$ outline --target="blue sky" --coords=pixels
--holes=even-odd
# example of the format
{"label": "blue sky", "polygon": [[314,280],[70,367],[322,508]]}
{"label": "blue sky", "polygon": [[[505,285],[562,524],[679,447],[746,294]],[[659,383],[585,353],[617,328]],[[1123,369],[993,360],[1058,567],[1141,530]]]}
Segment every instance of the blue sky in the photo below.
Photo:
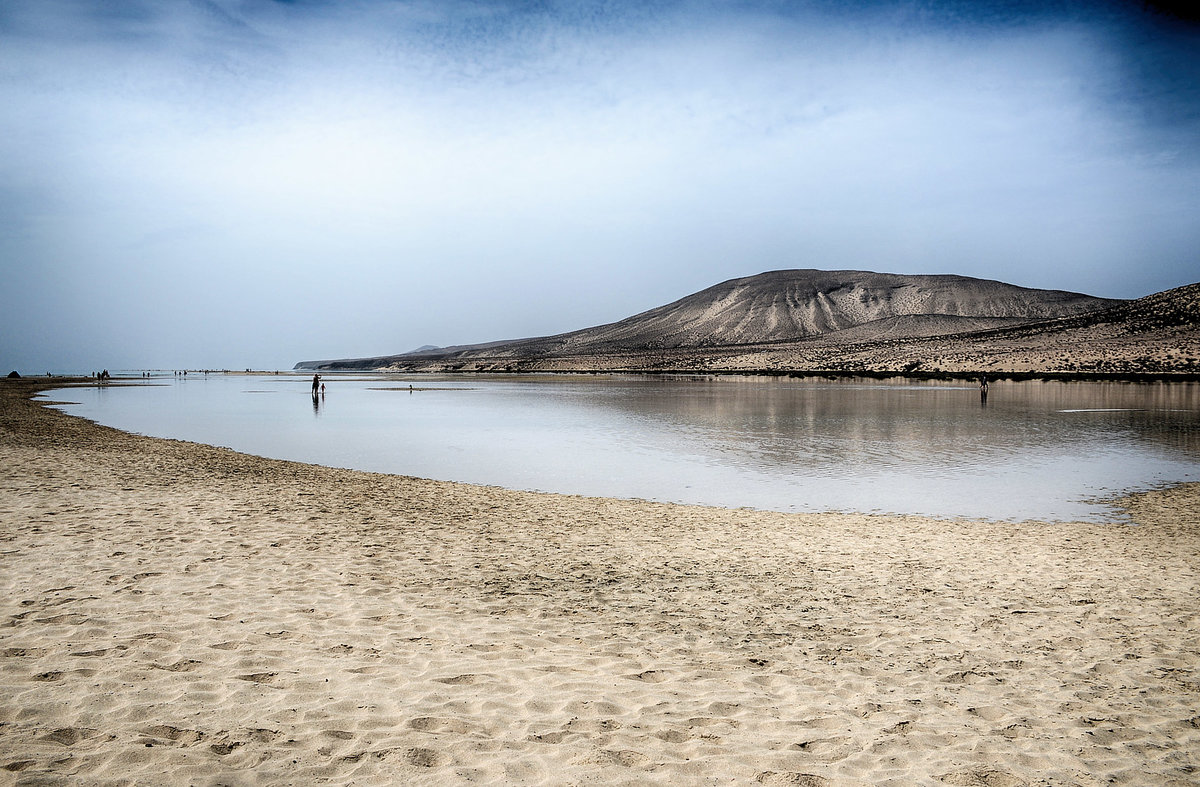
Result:
{"label": "blue sky", "polygon": [[287,368],[298,360],[394,353],[414,348],[550,334],[617,320],[730,278],[781,268],[859,269],[903,273],[952,273],[1113,297],[1137,297],[1200,279],[1200,24],[1141,2],[550,2],[350,0],[0,0],[0,372],[142,367]]}

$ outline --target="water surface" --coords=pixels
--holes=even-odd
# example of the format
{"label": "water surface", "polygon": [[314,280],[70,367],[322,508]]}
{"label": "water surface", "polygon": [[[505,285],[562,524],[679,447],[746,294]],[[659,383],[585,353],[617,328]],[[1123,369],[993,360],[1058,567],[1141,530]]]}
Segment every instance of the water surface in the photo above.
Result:
{"label": "water surface", "polygon": [[131,432],[227,446],[243,452],[333,466],[525,489],[788,511],[859,511],[1009,519],[1106,520],[1115,514],[1104,498],[1169,483],[1200,479],[1200,387],[1195,384],[1074,383],[1045,382],[993,383],[985,403],[975,386],[927,382],[823,381],[744,377],[534,376],[326,375],[327,395],[312,400],[309,375],[209,375],[156,377],[149,386],[70,389],[48,392],[45,398],[75,402],[60,409]]}

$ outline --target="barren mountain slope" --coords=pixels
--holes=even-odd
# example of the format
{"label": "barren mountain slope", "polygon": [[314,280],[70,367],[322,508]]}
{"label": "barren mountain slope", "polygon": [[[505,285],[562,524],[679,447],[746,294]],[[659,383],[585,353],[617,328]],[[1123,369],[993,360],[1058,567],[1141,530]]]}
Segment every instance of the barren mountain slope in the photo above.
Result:
{"label": "barren mountain slope", "polygon": [[[730,345],[794,340],[897,317],[929,315],[986,319],[985,327],[1058,317],[1103,308],[1117,302],[1075,293],[1030,289],[993,281],[946,275],[903,275],[850,271],[786,270],[731,280],[671,303],[612,324],[552,337],[560,350],[572,351],[591,344],[615,347],[670,347]],[[892,329],[903,330],[903,322]]]}
{"label": "barren mountain slope", "polygon": [[702,360],[695,355],[684,363],[710,363],[713,368],[770,370],[913,371],[1121,374],[1195,374],[1200,371],[1200,282],[1126,302],[1103,310],[1012,327],[946,335],[898,339],[883,336],[860,342],[833,342],[838,334],[781,345],[764,345]]}
{"label": "barren mountain slope", "polygon": [[727,281],[674,302],[610,324],[547,337],[446,348],[386,357],[302,362],[298,368],[375,368],[479,359],[520,361],[569,356],[793,342],[820,335],[855,343],[870,338],[903,338],[1001,327],[1090,312],[1120,303],[1076,293],[1025,288],[995,281],[948,275],[902,275],[855,271],[809,270],[776,271]]}

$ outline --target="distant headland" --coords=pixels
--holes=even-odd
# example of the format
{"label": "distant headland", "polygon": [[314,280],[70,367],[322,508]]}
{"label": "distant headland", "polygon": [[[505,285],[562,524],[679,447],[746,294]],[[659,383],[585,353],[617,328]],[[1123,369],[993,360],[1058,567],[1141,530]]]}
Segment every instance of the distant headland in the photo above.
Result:
{"label": "distant headland", "polygon": [[724,282],[673,302],[614,323],[551,336],[417,350],[390,356],[298,362],[296,370],[364,370],[406,372],[530,372],[603,371],[700,373],[976,375],[1011,376],[1200,377],[1200,282],[1129,301],[1099,298],[1079,293],[1027,288],[990,280],[951,275],[912,275],[807,269],[774,271]]}

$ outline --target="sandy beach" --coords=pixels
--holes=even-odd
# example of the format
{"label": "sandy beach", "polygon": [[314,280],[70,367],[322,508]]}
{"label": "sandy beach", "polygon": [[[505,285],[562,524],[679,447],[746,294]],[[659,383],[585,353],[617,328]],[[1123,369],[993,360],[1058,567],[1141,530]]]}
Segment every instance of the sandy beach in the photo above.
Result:
{"label": "sandy beach", "polygon": [[844,514],[797,515],[531,493],[333,469],[243,455],[222,448],[128,435],[34,405],[27,397],[42,382],[5,381],[0,396],[0,784],[372,785],[482,783],[544,784],[1015,785],[1200,785],[1200,484],[1150,492],[1121,501],[1133,525],[975,521]]}

